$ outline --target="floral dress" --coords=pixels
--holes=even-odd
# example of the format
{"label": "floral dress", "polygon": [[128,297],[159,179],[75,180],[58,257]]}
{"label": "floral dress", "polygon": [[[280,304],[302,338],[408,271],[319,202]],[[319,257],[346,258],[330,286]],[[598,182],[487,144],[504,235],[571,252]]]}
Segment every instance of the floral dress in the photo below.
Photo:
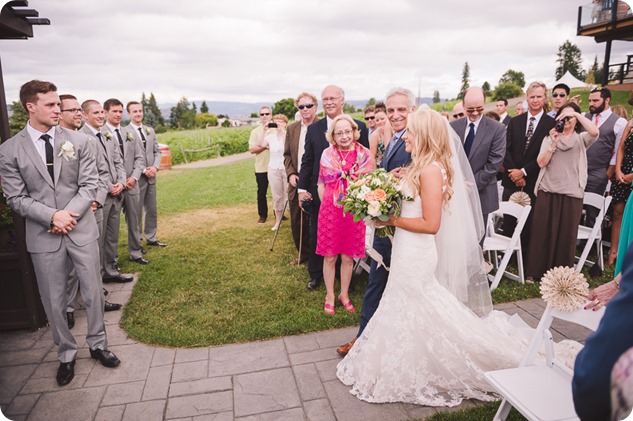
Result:
{"label": "floral dress", "polygon": [[[632,130],[624,141],[624,154],[621,166],[621,170],[625,175],[633,172],[633,132]],[[622,203],[626,202],[633,188],[630,183],[623,184],[615,181],[611,191],[614,203]]]}

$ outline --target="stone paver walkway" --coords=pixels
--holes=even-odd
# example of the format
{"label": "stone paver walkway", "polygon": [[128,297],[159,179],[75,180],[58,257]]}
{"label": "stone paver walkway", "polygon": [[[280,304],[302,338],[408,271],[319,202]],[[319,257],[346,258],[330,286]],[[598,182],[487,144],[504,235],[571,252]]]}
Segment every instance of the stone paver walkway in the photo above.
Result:
{"label": "stone paver walkway", "polygon": [[[406,404],[369,404],[356,399],[335,376],[335,367],[340,358],[335,351],[336,347],[352,338],[356,331],[354,327],[248,343],[189,349],[176,349],[145,345],[130,339],[119,326],[122,311],[105,313],[110,348],[123,362],[115,369],[105,368],[90,358],[85,339],[86,325],[85,310],[77,310],[73,334],[83,346],[79,351],[74,381],[64,387],[57,386],[55,378],[58,363],[49,328],[33,331],[0,332],[0,406],[2,413],[12,420],[78,421],[95,420],[103,421],[206,420],[361,420],[365,421],[423,419],[437,412],[447,410]],[[540,298],[496,306],[509,313],[518,313],[529,325],[536,326],[545,305]],[[108,284],[111,302],[126,303],[137,280],[129,284]],[[556,340],[567,338],[582,340],[588,332],[565,325],[557,325]],[[473,404],[466,401],[458,410]]]}

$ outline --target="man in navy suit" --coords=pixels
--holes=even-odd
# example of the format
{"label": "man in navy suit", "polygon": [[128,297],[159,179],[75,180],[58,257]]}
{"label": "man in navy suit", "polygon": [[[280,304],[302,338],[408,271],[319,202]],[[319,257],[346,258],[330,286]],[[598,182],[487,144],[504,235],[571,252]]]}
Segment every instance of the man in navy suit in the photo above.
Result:
{"label": "man in navy suit", "polygon": [[[410,90],[398,87],[390,90],[386,96],[386,106],[388,118],[394,133],[392,138],[387,146],[380,166],[399,178],[404,174],[403,167],[409,163],[411,159],[410,153],[406,152],[402,136],[406,130],[408,115],[415,110],[415,96]],[[388,277],[388,271],[382,266],[378,266],[376,262],[372,261],[367,287],[364,298],[360,319],[360,325],[357,337],[359,337],[376,310],[378,306],[386,285]],[[373,247],[383,258],[384,265],[390,266],[392,244],[389,238],[374,237]],[[346,355],[354,344],[355,337],[352,341],[337,348],[337,352],[341,355]]]}
{"label": "man in navy suit", "polygon": [[611,413],[610,384],[611,372],[616,362],[621,355],[633,346],[633,280],[633,246],[629,246],[625,257],[620,282],[615,280],[599,288],[615,289],[619,287],[620,291],[608,304],[604,315],[596,332],[587,339],[586,344],[576,358],[572,386],[575,408],[578,415],[583,421],[609,420]]}
{"label": "man in navy suit", "polygon": [[[326,131],[334,118],[343,113],[343,107],[345,100],[343,88],[333,85],[328,85],[322,92],[322,103],[326,117],[319,120],[308,127],[305,140],[305,150],[302,159],[297,187],[300,205],[303,209],[303,201],[312,198],[312,211],[310,221],[310,254],[308,262],[308,271],[311,279],[307,286],[308,290],[315,290],[321,282],[323,267],[323,257],[316,254],[318,213],[320,206],[320,201],[317,190],[317,183],[319,174],[321,154],[330,145],[325,136]],[[359,127],[360,133],[359,143],[368,148],[369,147],[367,130],[365,124],[359,121],[355,120]]]}

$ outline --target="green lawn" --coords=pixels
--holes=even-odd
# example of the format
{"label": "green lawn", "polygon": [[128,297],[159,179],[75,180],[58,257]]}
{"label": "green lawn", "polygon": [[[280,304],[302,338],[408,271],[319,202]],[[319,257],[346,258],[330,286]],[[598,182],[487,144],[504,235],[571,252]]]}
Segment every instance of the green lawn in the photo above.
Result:
{"label": "green lawn", "polygon": [[[338,306],[335,317],[326,317],[322,310],[325,289],[310,293],[305,289],[308,278],[305,266],[293,267],[286,264],[297,255],[291,238],[289,221],[283,224],[273,251],[270,250],[273,238],[272,221],[263,225],[257,224],[256,187],[253,171],[253,159],[226,165],[199,169],[163,171],[159,173],[158,190],[159,214],[159,238],[170,245],[166,248],[150,248],[147,258],[153,263],[143,267],[121,258],[120,263],[124,272],[141,271],[140,280],[125,308],[123,326],[131,337],[145,343],[169,346],[192,347],[251,341],[354,325],[358,324],[358,315],[347,313]],[[524,285],[504,280],[493,294],[495,303],[513,301],[540,296],[537,285]],[[367,276],[364,272],[353,279],[357,287],[350,297],[360,312]],[[126,236],[121,234],[120,255],[127,256]],[[592,286],[610,279],[609,273],[600,279],[592,281]],[[122,234],[127,229],[122,222]]]}

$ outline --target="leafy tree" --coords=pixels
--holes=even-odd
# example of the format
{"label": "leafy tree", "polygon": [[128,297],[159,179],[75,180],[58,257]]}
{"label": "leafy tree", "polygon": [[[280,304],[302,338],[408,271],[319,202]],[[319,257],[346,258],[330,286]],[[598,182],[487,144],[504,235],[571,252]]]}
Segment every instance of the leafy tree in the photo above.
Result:
{"label": "leafy tree", "polygon": [[488,98],[492,96],[492,90],[490,85],[486,80],[482,86],[482,88],[486,97]]}
{"label": "leafy tree", "polygon": [[294,99],[290,98],[286,98],[280,100],[273,105],[273,109],[272,111],[273,115],[279,114],[283,114],[290,120],[294,119],[295,114],[297,110],[294,104]]}
{"label": "leafy tree", "polygon": [[342,112],[346,114],[351,114],[356,112],[356,108],[352,105],[348,103],[344,103]]}
{"label": "leafy tree", "polygon": [[218,119],[215,115],[208,113],[204,113],[200,112],[202,113],[197,114],[194,119],[196,127],[201,128],[214,127],[218,125]]}
{"label": "leafy tree", "polygon": [[499,81],[498,86],[507,83],[513,83],[518,86],[522,89],[525,85],[525,76],[523,72],[513,70],[509,68],[502,76]]}
{"label": "leafy tree", "polygon": [[460,88],[460,92],[458,94],[457,99],[462,100],[465,92],[470,86],[469,83],[470,74],[470,70],[468,62],[465,62],[462,73],[462,83]]}
{"label": "leafy tree", "polygon": [[435,90],[433,94],[433,98],[432,102],[435,103],[439,103],[441,101],[440,96],[440,94],[438,90]]}
{"label": "leafy tree", "polygon": [[582,69],[582,61],[581,52],[579,48],[566,39],[565,43],[559,46],[557,58],[558,67],[556,69],[555,76],[558,81],[568,70],[574,77],[584,81],[584,73]]}
{"label": "leafy tree", "polygon": [[496,88],[494,92],[494,98],[507,98],[505,99],[514,98],[520,96],[523,94],[522,88],[516,84],[511,82],[505,82],[507,83],[499,84]]}
{"label": "leafy tree", "polygon": [[207,102],[203,100],[203,101],[200,108],[200,113],[208,113],[209,111],[209,109],[206,103]]}
{"label": "leafy tree", "polygon": [[371,105],[375,105],[376,103],[376,99],[373,97],[371,97],[367,102],[365,106],[366,107]]}
{"label": "leafy tree", "polygon": [[13,101],[9,108],[11,112],[11,117],[9,123],[11,136],[13,136],[23,129],[26,125],[29,119],[29,115],[26,109],[22,105],[19,101]]}
{"label": "leafy tree", "polygon": [[231,127],[231,124],[228,118],[222,122],[221,126],[225,128],[227,128]]}
{"label": "leafy tree", "polygon": [[179,101],[176,106],[171,108],[170,120],[170,124],[172,128],[183,129],[188,129],[193,128],[196,112],[191,108],[187,98],[183,96]]}
{"label": "leafy tree", "polygon": [[250,114],[250,118],[259,118],[259,113],[255,112],[254,112]]}

